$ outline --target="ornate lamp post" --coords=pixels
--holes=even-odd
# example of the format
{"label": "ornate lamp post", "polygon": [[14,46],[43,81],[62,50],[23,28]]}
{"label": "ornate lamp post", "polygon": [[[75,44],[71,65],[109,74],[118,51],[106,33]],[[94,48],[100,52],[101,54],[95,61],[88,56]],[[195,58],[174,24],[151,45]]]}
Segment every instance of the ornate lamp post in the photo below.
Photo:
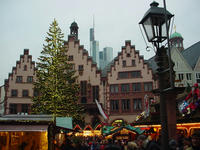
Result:
{"label": "ornate lamp post", "polygon": [[169,139],[168,132],[168,127],[167,116],[166,105],[165,92],[167,88],[173,88],[172,84],[172,80],[171,73],[170,74],[170,82],[165,81],[166,77],[166,72],[167,72],[172,69],[171,68],[170,63],[171,58],[167,55],[166,48],[163,47],[165,46],[161,46],[162,42],[169,38],[168,34],[171,18],[174,16],[164,8],[158,7],[158,3],[154,1],[154,2],[150,4],[150,8],[145,14],[141,21],[138,23],[142,25],[142,26],[149,42],[151,42],[156,48],[156,59],[157,65],[158,67],[157,72],[159,79],[159,86],[160,106],[160,110],[161,128],[162,126],[161,135],[161,142],[162,150],[168,150],[169,148],[168,143]]}

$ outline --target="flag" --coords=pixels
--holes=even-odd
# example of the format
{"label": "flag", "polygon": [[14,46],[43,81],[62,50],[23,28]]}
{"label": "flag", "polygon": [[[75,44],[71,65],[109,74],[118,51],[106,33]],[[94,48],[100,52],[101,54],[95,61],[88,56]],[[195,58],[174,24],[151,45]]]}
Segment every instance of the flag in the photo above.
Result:
{"label": "flag", "polygon": [[97,100],[95,98],[95,101],[99,110],[100,114],[102,115],[105,120],[107,120],[109,117],[108,116],[103,110],[101,106]]}

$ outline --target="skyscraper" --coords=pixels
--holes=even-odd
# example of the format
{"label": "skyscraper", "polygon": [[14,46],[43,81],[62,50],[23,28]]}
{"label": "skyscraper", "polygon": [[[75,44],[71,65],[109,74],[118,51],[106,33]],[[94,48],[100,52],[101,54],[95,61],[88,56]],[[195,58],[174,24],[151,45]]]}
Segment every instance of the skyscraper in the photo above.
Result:
{"label": "skyscraper", "polygon": [[98,68],[99,66],[99,41],[93,40],[95,41],[91,41],[90,43],[91,49],[91,55],[93,59],[97,64]]}
{"label": "skyscraper", "polygon": [[99,67],[99,41],[97,41],[95,40],[94,31],[94,25],[93,23],[93,28],[90,28],[90,56],[92,56],[93,60],[96,62],[98,67]]}
{"label": "skyscraper", "polygon": [[105,47],[102,52],[101,50],[99,53],[99,61],[100,65],[99,65],[102,70],[105,66],[106,68],[106,65],[110,63],[112,61],[113,57],[113,48],[111,47]]}
{"label": "skyscraper", "polygon": [[99,65],[100,69],[103,69],[105,66],[104,58],[104,54],[103,51],[100,51],[99,54]]}
{"label": "skyscraper", "polygon": [[111,47],[105,47],[103,50],[104,58],[104,62],[105,60],[106,65],[110,62],[112,61],[113,57],[113,48]]}

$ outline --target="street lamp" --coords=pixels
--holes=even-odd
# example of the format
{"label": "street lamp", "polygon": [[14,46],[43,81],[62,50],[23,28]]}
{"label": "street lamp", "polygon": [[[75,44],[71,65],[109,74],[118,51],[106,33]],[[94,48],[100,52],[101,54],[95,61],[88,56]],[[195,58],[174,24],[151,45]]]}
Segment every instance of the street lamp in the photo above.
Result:
{"label": "street lamp", "polygon": [[167,150],[169,149],[168,140],[169,142],[168,129],[168,123],[167,119],[166,102],[165,97],[166,93],[164,93],[165,89],[171,87],[173,87],[172,84],[171,71],[170,74],[170,82],[171,84],[167,84],[167,88],[166,85],[165,80],[166,72],[172,69],[170,64],[171,58],[172,57],[168,57],[166,50],[167,49],[162,46],[160,48],[160,44],[167,39],[169,39],[169,35],[168,33],[171,20],[171,18],[174,16],[164,8],[158,7],[158,3],[154,1],[154,2],[150,4],[150,8],[145,14],[141,21],[138,23],[142,25],[148,41],[152,43],[156,48],[157,49],[156,54],[156,60],[158,68],[157,71],[158,76],[159,80],[159,86],[160,106],[160,110],[161,128],[162,126],[161,135],[161,142],[162,150]]}
{"label": "street lamp", "polygon": [[[159,48],[159,46],[158,44],[163,42],[163,41],[167,39],[167,31],[169,31],[169,27],[171,19],[173,16],[172,14],[163,8],[157,6],[159,5],[158,3],[154,1],[154,2],[150,4],[151,8],[147,11],[142,19],[142,20],[138,23],[142,25],[148,40],[148,41],[153,43],[156,48]],[[166,19],[167,17],[167,21]],[[166,26],[167,24],[167,28]]]}

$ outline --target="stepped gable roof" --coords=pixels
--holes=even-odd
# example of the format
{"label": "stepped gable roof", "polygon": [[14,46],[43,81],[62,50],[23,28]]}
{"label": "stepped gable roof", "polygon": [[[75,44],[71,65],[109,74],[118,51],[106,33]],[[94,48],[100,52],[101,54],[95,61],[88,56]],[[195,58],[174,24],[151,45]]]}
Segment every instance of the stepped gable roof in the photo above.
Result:
{"label": "stepped gable roof", "polygon": [[192,67],[193,70],[199,58],[200,54],[200,41],[196,43],[191,46],[190,47],[186,49],[181,52],[183,56],[191,67]]}

